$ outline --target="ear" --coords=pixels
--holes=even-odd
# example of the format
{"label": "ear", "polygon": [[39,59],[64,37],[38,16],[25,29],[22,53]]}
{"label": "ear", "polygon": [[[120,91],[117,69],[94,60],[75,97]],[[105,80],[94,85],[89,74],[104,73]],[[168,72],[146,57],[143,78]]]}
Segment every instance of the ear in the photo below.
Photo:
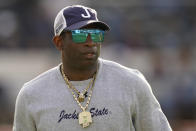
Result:
{"label": "ear", "polygon": [[58,50],[61,51],[63,49],[63,45],[62,38],[60,36],[56,36],[53,38],[53,42]]}

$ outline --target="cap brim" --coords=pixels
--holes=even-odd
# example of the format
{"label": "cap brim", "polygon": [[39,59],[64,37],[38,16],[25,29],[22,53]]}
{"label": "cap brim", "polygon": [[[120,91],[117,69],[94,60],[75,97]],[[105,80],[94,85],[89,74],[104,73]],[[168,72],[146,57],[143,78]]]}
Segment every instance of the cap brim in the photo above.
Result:
{"label": "cap brim", "polygon": [[72,25],[64,29],[67,30],[74,30],[79,29],[88,25],[94,25],[96,27],[101,29],[105,31],[109,31],[110,29],[110,27],[105,23],[101,21],[91,20],[87,20],[89,21],[82,21],[78,23]]}

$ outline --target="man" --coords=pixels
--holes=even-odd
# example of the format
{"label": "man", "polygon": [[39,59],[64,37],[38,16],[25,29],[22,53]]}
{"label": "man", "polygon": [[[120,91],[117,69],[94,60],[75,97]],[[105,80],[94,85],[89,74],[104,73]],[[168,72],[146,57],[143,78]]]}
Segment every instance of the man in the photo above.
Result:
{"label": "man", "polygon": [[53,40],[55,45],[62,55],[62,64],[42,74],[24,85],[19,94],[16,101],[16,106],[13,130],[16,131],[171,131],[170,125],[162,111],[158,102],[154,96],[149,85],[143,76],[139,71],[125,67],[117,63],[99,58],[100,46],[104,39],[104,32],[109,30],[109,26],[97,19],[97,14],[95,10],[90,8],[78,5],[73,5],[62,9],[56,17],[54,24],[54,29],[55,35]]}

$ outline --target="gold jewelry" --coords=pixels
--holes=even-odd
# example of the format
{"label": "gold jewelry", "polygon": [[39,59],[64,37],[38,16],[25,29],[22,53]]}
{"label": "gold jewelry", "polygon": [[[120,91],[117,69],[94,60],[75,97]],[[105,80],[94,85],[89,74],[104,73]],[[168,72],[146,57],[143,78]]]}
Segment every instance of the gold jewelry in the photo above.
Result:
{"label": "gold jewelry", "polygon": [[[69,90],[70,89],[73,96],[77,103],[80,107],[82,110],[81,114],[80,112],[79,115],[79,124],[82,125],[83,128],[88,127],[92,122],[92,117],[90,112],[86,111],[87,108],[90,102],[93,90],[94,85],[95,83],[97,71],[96,72],[93,78],[92,88],[90,88],[90,94],[89,94],[87,102],[85,106],[83,107],[77,98],[72,89],[74,88],[71,86],[69,81],[64,72],[63,66],[61,64],[61,70],[63,77],[65,81],[68,86]],[[98,67],[97,68],[98,70]]]}
{"label": "gold jewelry", "polygon": [[[82,92],[81,94],[72,84],[71,84],[67,78],[67,77],[64,78],[68,80],[65,81],[68,81],[69,84],[71,88],[72,87],[73,90],[78,94],[78,98],[79,102],[84,102],[85,95],[84,97],[84,95],[88,90],[91,86],[92,83],[95,76],[96,75],[94,75],[92,80],[90,81],[88,87],[87,85],[87,89],[86,87]],[[62,67],[61,68],[62,73],[66,76],[63,71],[64,71]]]}

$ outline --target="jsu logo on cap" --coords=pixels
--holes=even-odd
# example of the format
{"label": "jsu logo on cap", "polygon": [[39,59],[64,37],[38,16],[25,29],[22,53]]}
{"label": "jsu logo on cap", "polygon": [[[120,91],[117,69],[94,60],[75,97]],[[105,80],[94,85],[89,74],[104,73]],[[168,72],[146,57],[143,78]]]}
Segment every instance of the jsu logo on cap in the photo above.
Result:
{"label": "jsu logo on cap", "polygon": [[84,8],[84,10],[85,10],[87,15],[83,14],[80,15],[84,18],[90,18],[91,16],[87,8]]}

